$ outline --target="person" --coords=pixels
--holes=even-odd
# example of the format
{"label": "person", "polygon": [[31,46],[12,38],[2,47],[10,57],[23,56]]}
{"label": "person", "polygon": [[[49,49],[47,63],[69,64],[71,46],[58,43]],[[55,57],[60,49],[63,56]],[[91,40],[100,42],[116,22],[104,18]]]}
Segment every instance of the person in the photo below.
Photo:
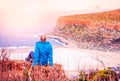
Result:
{"label": "person", "polygon": [[53,50],[52,46],[50,42],[46,41],[46,34],[42,34],[41,36],[40,34],[40,41],[36,42],[35,48],[34,59],[32,65],[33,66],[37,65],[46,66],[48,65],[53,66]]}
{"label": "person", "polygon": [[34,58],[34,52],[32,51],[31,50],[29,54],[25,59],[25,61],[28,61],[32,63]]}

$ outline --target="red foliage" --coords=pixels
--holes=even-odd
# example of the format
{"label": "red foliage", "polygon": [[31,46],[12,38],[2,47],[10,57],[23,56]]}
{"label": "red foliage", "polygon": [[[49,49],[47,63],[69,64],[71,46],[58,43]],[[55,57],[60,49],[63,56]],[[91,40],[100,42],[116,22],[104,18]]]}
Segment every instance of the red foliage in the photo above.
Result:
{"label": "red foliage", "polygon": [[38,66],[36,65],[35,67],[31,68],[31,63],[22,61],[6,61],[0,60],[0,81],[71,81],[73,80],[69,80],[66,76],[64,70],[63,70],[61,65],[57,64],[53,64],[55,65],[53,67],[47,66]]}

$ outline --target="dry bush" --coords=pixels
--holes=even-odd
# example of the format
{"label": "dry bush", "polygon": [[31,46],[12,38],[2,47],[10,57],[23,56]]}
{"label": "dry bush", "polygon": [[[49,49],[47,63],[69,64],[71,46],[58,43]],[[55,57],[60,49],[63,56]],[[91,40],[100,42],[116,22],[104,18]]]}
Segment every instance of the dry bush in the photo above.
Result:
{"label": "dry bush", "polygon": [[17,61],[13,60],[15,61],[6,60],[2,61],[4,60],[0,60],[0,81],[75,81],[73,80],[69,80],[65,74],[64,70],[63,70],[61,65],[57,64],[53,64],[55,65],[53,67],[47,66],[40,66],[36,65],[35,67],[31,68],[31,63],[29,62],[20,61],[16,60]]}
{"label": "dry bush", "polygon": [[10,53],[11,52],[6,49],[2,48],[0,51],[1,52],[0,55],[0,60],[9,60]]}
{"label": "dry bush", "polygon": [[61,66],[62,65],[56,64],[52,67],[48,66],[44,67],[39,66],[35,66],[31,72],[31,75],[32,79],[36,80],[35,81],[39,80],[40,81],[68,81],[68,80],[65,75],[65,73]]}
{"label": "dry bush", "polygon": [[0,81],[29,81],[29,76],[28,78],[25,74],[25,70],[27,66],[30,66],[30,63],[27,63],[26,61],[26,63],[22,61],[14,61],[0,60]]}
{"label": "dry bush", "polygon": [[101,70],[95,74],[94,78],[93,76],[93,81],[118,81],[119,79],[115,71],[107,69],[108,70]]}

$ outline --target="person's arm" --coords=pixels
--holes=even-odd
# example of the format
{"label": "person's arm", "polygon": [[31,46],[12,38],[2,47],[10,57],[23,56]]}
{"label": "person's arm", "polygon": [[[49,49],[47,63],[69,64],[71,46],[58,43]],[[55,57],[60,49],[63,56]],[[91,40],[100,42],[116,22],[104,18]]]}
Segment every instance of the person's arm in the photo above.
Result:
{"label": "person's arm", "polygon": [[53,49],[51,45],[48,56],[50,66],[53,66]]}
{"label": "person's arm", "polygon": [[38,49],[39,45],[40,44],[36,43],[35,49],[33,62],[32,66],[34,66],[38,64],[39,58],[39,47]]}

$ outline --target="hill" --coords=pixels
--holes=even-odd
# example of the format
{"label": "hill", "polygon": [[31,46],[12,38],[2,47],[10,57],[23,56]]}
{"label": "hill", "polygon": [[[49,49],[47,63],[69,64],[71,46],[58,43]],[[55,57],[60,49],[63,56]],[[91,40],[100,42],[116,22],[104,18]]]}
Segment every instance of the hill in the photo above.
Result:
{"label": "hill", "polygon": [[96,13],[85,14],[81,14],[66,16],[59,17],[57,22],[56,26],[53,31],[54,33],[52,34],[66,38],[68,40],[70,40],[75,41],[79,48],[85,48],[100,49],[119,50],[120,48],[120,9],[118,9],[116,10],[109,11]]}

